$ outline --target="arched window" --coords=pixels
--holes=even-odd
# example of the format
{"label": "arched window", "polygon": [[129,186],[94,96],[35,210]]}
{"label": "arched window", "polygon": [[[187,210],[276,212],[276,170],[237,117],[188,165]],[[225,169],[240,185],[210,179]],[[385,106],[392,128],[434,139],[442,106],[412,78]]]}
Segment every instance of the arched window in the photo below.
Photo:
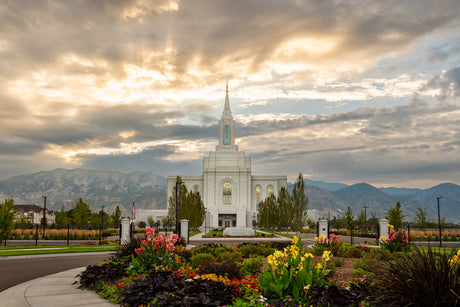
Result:
{"label": "arched window", "polygon": [[232,187],[231,183],[227,181],[228,182],[224,182],[223,187],[223,204],[232,204]]}
{"label": "arched window", "polygon": [[261,198],[261,186],[259,185],[257,185],[255,190],[256,194],[256,204],[258,207],[259,202],[260,204]]}
{"label": "arched window", "polygon": [[267,189],[267,192],[270,197],[273,193],[273,186],[269,185]]}

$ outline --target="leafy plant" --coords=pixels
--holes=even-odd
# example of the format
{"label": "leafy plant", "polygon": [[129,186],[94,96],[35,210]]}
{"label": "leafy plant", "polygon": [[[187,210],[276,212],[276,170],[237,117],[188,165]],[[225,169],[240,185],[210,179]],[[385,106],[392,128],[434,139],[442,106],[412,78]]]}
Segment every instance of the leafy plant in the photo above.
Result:
{"label": "leafy plant", "polygon": [[263,264],[263,258],[259,256],[258,257],[252,258],[244,259],[242,264],[240,265],[240,269],[243,274],[248,276],[253,275],[259,273]]}
{"label": "leafy plant", "polygon": [[231,304],[234,293],[234,287],[225,284],[220,282],[198,279],[188,279],[178,276],[170,271],[156,271],[143,278],[136,279],[131,284],[123,290],[120,299],[120,303],[124,306],[148,306],[153,302],[155,306],[221,306]]}
{"label": "leafy plant", "polygon": [[114,281],[129,276],[126,272],[126,268],[128,267],[128,263],[120,262],[109,261],[100,265],[91,265],[87,267],[84,271],[77,275],[79,278],[79,288],[91,288],[95,286],[99,281]]}
{"label": "leafy plant", "polygon": [[416,248],[414,252],[408,254],[404,257],[399,257],[391,261],[387,261],[378,269],[378,273],[375,277],[380,288],[381,293],[395,302],[400,302],[405,305],[424,306],[460,306],[460,267],[457,256],[454,252],[449,253],[443,252],[434,252],[430,247],[426,251]]}
{"label": "leafy plant", "polygon": [[324,287],[328,284],[324,277],[328,272],[325,267],[325,263],[329,260],[329,256],[330,252],[325,251],[323,255],[322,262],[313,267],[310,262],[313,255],[307,252],[302,256],[301,249],[302,245],[298,238],[294,237],[290,246],[285,248],[283,252],[277,251],[273,254],[268,256],[268,267],[263,273],[259,275],[259,283],[265,297],[272,299],[281,299],[288,295],[292,296],[295,300],[309,297],[310,288]]}
{"label": "leafy plant", "polygon": [[241,275],[239,266],[235,263],[220,263],[206,262],[205,264],[198,269],[198,274],[202,275],[209,274],[216,274],[214,275],[225,277],[229,279],[237,278],[241,278]]}
{"label": "leafy plant", "polygon": [[238,263],[242,261],[242,256],[239,252],[235,251],[230,251],[232,252],[227,251],[225,252],[223,252],[217,255],[216,259],[215,257],[216,262],[221,263]]}
{"label": "leafy plant", "polygon": [[160,234],[154,238],[155,229],[146,226],[147,239],[142,241],[139,248],[135,249],[136,256],[131,256],[131,262],[128,270],[131,272],[141,273],[146,272],[150,272],[154,270],[158,267],[175,268],[178,264],[174,253],[173,252],[175,247],[174,244],[178,238],[177,234],[173,234],[170,241],[164,234]]}
{"label": "leafy plant", "polygon": [[405,233],[405,232],[400,229],[396,232],[395,233],[392,229],[389,234],[389,238],[381,237],[380,240],[381,247],[384,249],[388,249],[390,252],[399,251],[410,251],[412,247],[411,246]]}
{"label": "leafy plant", "polygon": [[215,261],[215,257],[212,254],[208,253],[202,253],[194,255],[190,258],[190,262],[192,267],[197,268],[204,265],[206,262],[210,262]]}

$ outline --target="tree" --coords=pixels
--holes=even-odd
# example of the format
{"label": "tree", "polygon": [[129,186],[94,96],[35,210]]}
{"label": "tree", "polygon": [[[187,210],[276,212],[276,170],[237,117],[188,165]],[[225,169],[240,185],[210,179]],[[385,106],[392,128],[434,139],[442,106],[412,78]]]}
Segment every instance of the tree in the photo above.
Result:
{"label": "tree", "polygon": [[14,226],[14,220],[16,213],[15,209],[14,208],[14,200],[9,198],[4,200],[4,201],[5,202],[0,205],[0,244],[5,240],[7,239],[10,233]]}
{"label": "tree", "polygon": [[72,220],[75,225],[80,228],[84,228],[89,224],[91,216],[91,211],[89,208],[88,204],[81,199],[83,198],[79,198],[79,200],[75,202],[74,206],[72,210]]}
{"label": "tree", "polygon": [[152,216],[148,216],[147,219],[147,223],[148,223],[150,227],[154,227],[155,223],[155,222]]}
{"label": "tree", "polygon": [[300,231],[305,224],[306,223],[308,199],[305,193],[305,186],[302,174],[300,172],[298,178],[293,187],[292,204],[292,229],[295,231]]}
{"label": "tree", "polygon": [[116,228],[120,227],[121,221],[122,216],[121,211],[118,205],[117,205],[115,210],[110,217],[112,226]]}
{"label": "tree", "polygon": [[396,229],[398,229],[402,227],[402,223],[403,219],[406,215],[407,214],[402,214],[401,205],[398,201],[395,205],[395,207],[389,209],[384,217],[389,220],[389,224],[393,225]]}
{"label": "tree", "polygon": [[354,215],[352,210],[350,206],[348,206],[347,212],[345,214],[344,218],[346,223],[347,229],[351,231],[354,218]]}
{"label": "tree", "polygon": [[56,216],[55,221],[56,225],[60,228],[65,227],[69,224],[71,223],[71,217],[69,217],[69,213],[68,212],[64,210],[64,206],[62,206],[61,211],[56,212]]}
{"label": "tree", "polygon": [[277,226],[278,230],[285,230],[289,228],[292,224],[292,212],[293,214],[292,198],[289,193],[286,187],[282,187],[279,192],[277,199],[276,206],[277,218],[278,224]]}
{"label": "tree", "polygon": [[[199,192],[189,191],[183,183],[178,186],[177,198],[178,212],[178,220],[185,219],[189,219],[189,224],[191,228],[196,228],[202,225],[205,215],[204,205]],[[175,221],[176,217],[176,187],[174,187],[171,196],[169,197],[168,216],[170,220]],[[182,182],[181,177],[177,175],[176,182]]]}
{"label": "tree", "polygon": [[275,195],[271,194],[264,200],[260,202],[259,206],[258,223],[259,227],[268,230],[274,229],[278,224],[277,218],[278,214],[276,206],[277,200]]}
{"label": "tree", "polygon": [[422,228],[422,229],[426,227],[427,221],[427,217],[426,208],[424,208],[418,207],[416,211],[416,216],[415,223],[416,223],[418,227]]}

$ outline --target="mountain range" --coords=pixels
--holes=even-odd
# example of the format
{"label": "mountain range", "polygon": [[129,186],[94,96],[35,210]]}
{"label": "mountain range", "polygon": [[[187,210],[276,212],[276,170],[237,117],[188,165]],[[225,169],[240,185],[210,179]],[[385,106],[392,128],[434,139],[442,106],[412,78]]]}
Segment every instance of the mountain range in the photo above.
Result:
{"label": "mountain range", "polygon": [[[130,215],[133,201],[137,209],[165,209],[167,196],[166,178],[147,172],[124,173],[113,171],[98,171],[81,169],[77,168],[72,170],[60,169],[13,177],[0,181],[0,195],[2,199],[12,197],[16,204],[43,204],[43,195],[47,195],[47,206],[50,210],[71,209],[76,200],[81,198],[87,202],[91,210],[100,210],[104,205],[106,212],[112,212],[118,205],[125,215]],[[386,212],[399,201],[404,214],[408,214],[406,220],[414,220],[417,208],[425,208],[429,219],[437,220],[437,196],[443,196],[440,200],[441,216],[446,217],[447,222],[460,223],[460,186],[453,183],[443,183],[425,190],[419,189],[395,188],[377,188],[366,183],[359,183],[352,185],[309,180],[305,179],[306,192],[309,199],[308,209],[317,209],[321,216],[342,217],[349,205],[357,217],[366,206],[368,218],[373,213],[379,218],[383,218]],[[288,183],[288,188],[291,192],[293,183]]]}

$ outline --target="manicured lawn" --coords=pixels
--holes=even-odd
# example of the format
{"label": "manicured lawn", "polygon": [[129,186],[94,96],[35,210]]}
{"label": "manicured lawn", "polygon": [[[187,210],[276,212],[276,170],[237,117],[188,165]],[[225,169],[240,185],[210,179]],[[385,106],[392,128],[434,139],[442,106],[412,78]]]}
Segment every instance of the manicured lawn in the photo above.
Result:
{"label": "manicured lawn", "polygon": [[4,247],[0,247],[0,257],[11,256],[33,255],[48,254],[74,253],[93,252],[115,251],[118,247],[113,245],[111,246],[106,245],[104,246],[69,246],[71,247],[63,246],[26,246]]}

